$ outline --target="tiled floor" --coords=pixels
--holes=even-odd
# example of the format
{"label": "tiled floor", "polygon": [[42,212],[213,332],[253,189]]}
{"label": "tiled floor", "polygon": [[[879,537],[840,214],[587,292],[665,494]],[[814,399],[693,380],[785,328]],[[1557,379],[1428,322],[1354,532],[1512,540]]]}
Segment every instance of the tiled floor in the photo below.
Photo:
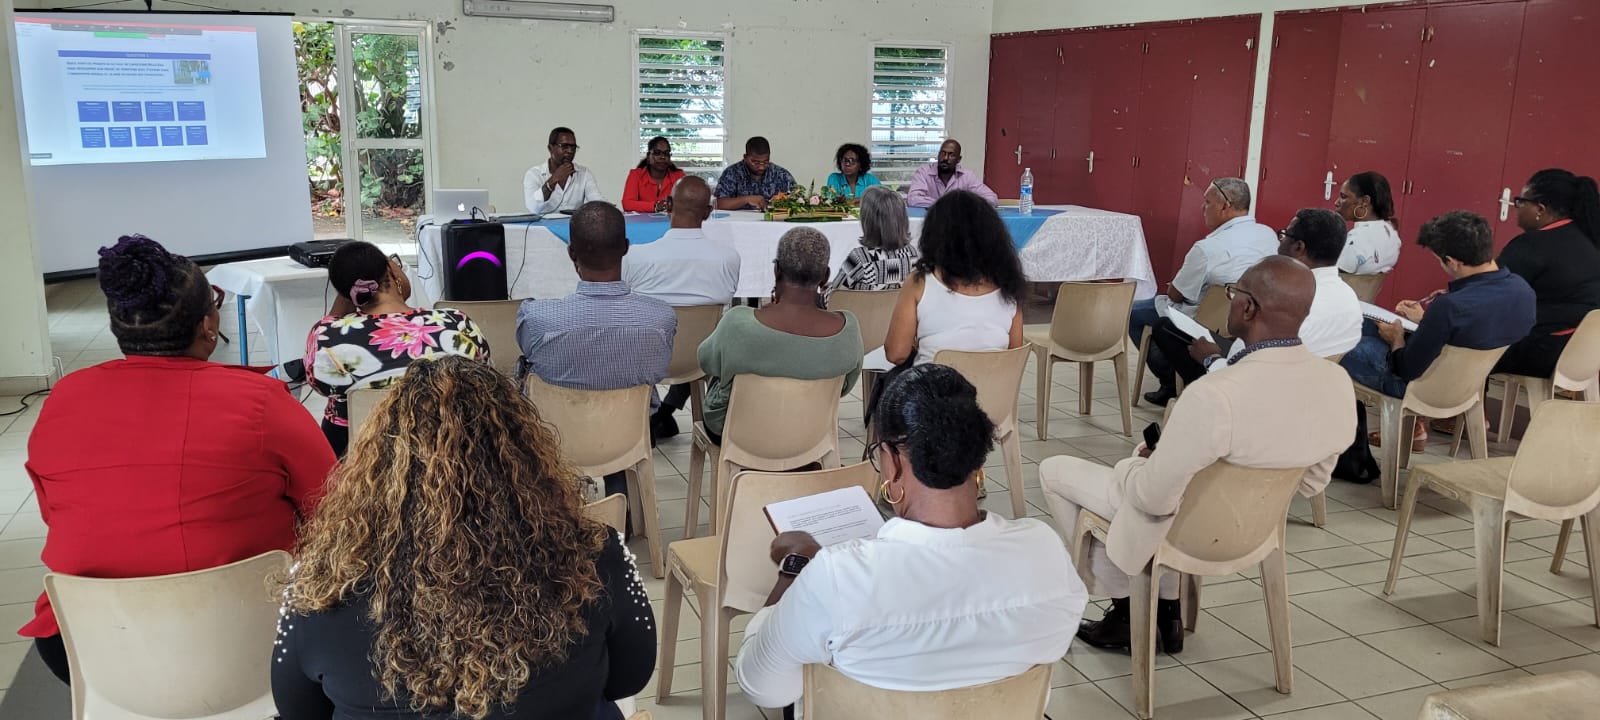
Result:
{"label": "tiled floor", "polygon": [[[1376,487],[1336,483],[1329,488],[1330,516],[1325,530],[1308,525],[1309,507],[1297,499],[1288,530],[1295,692],[1286,696],[1275,692],[1261,591],[1256,572],[1206,581],[1199,627],[1180,655],[1160,657],[1156,677],[1157,717],[1196,720],[1267,717],[1285,720],[1412,720],[1428,693],[1535,673],[1574,669],[1600,670],[1600,628],[1594,628],[1581,542],[1561,577],[1547,571],[1557,525],[1541,521],[1516,522],[1508,550],[1503,643],[1497,648],[1478,641],[1471,518],[1462,505],[1426,494],[1419,509],[1397,593],[1387,598],[1381,594],[1396,513],[1381,508]],[[1033,370],[1022,383],[1021,418],[1024,487],[1031,514],[1049,520],[1037,478],[1038,461],[1066,453],[1110,463],[1128,455],[1135,442],[1122,436],[1110,366],[1097,367],[1092,414],[1077,416],[1078,373],[1058,364],[1053,392],[1049,441],[1036,440]],[[23,466],[26,436],[38,412],[33,410],[0,419],[0,626],[13,629],[29,617],[44,569],[38,559],[44,532]],[[1076,646],[1056,667],[1048,713],[1055,718],[1128,718],[1132,692],[1128,657]],[[90,283],[76,282],[48,288],[53,345],[68,371],[119,356],[106,326],[103,301]],[[673,697],[657,706],[653,681],[640,696],[639,706],[666,720],[699,718],[701,698],[697,616],[691,601],[682,616]],[[681,536],[690,443],[687,433],[662,444],[655,457],[661,520],[668,540]],[[840,441],[844,457],[860,456],[863,432],[860,399],[843,402]],[[0,693],[7,687],[29,645],[8,634],[0,647]],[[998,454],[991,458],[989,508],[1009,514],[1008,479]],[[727,715],[734,720],[781,716],[752,707],[733,686]],[[1443,460],[1448,438],[1436,437],[1419,463]],[[1135,430],[1160,416],[1147,406],[1135,409]],[[647,582],[656,611],[661,612],[663,583]],[[747,617],[734,621],[736,648]],[[1515,447],[1492,445],[1491,454],[1507,454]],[[0,398],[0,411],[14,406],[14,398]],[[225,311],[224,327],[234,328],[230,310]],[[634,551],[646,557],[641,539]]]}

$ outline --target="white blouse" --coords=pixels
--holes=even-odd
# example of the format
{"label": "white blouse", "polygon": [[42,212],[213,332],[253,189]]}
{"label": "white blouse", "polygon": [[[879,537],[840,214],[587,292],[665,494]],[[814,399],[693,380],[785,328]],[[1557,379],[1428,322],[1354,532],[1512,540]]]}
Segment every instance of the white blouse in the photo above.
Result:
{"label": "white blouse", "polygon": [[1391,222],[1380,220],[1356,222],[1349,232],[1346,245],[1338,263],[1339,270],[1353,274],[1375,274],[1387,272],[1396,265],[1402,242],[1397,230]]}

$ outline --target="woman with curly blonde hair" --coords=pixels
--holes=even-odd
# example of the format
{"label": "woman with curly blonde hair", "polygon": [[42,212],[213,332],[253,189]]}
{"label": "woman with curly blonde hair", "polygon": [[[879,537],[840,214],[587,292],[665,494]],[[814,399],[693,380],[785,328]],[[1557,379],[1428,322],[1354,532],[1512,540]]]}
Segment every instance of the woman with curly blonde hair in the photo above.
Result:
{"label": "woman with curly blonde hair", "polygon": [[621,717],[612,701],[642,690],[653,669],[656,641],[652,611],[631,557],[613,531],[583,516],[578,473],[561,459],[555,435],[511,381],[486,364],[457,356],[416,363],[361,429],[317,513],[303,530],[295,567],[288,581],[272,673],[273,695],[283,720],[391,718],[460,718],[509,720]]}

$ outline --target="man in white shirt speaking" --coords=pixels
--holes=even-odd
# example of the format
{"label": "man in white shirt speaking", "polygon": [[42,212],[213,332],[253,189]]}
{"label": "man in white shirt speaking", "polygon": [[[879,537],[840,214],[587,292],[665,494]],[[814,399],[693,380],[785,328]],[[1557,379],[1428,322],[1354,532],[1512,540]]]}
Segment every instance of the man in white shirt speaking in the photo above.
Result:
{"label": "man in white shirt speaking", "polygon": [[560,212],[570,214],[587,202],[604,200],[589,169],[573,162],[579,148],[573,131],[565,127],[557,127],[550,132],[548,143],[549,160],[529,169],[524,178],[525,205],[530,213],[544,215]]}

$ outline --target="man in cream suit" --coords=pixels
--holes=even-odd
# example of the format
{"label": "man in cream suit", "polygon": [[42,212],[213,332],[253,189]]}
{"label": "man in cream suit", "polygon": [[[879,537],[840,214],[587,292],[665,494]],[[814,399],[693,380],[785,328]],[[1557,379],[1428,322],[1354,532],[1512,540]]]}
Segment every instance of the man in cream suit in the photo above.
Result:
{"label": "man in cream suit", "polygon": [[[1106,545],[1093,543],[1090,562],[1077,566],[1093,593],[1114,599],[1111,607],[1099,622],[1084,622],[1077,637],[1098,648],[1129,647],[1129,575],[1142,572],[1165,537],[1191,479],[1218,459],[1254,468],[1308,468],[1300,493],[1310,497],[1326,487],[1334,464],[1356,430],[1352,384],[1338,366],[1308,352],[1297,337],[1315,294],[1316,280],[1309,269],[1291,258],[1273,255],[1251,268],[1230,289],[1228,332],[1246,343],[1231,359],[1228,367],[1187,386],[1154,453],[1144,448],[1111,468],[1069,456],[1051,457],[1040,465],[1041,484],[1053,515],[1069,543],[1082,507],[1113,521]],[[1183,635],[1176,573],[1166,573],[1161,580],[1157,619],[1157,640],[1168,654],[1181,651]]]}

